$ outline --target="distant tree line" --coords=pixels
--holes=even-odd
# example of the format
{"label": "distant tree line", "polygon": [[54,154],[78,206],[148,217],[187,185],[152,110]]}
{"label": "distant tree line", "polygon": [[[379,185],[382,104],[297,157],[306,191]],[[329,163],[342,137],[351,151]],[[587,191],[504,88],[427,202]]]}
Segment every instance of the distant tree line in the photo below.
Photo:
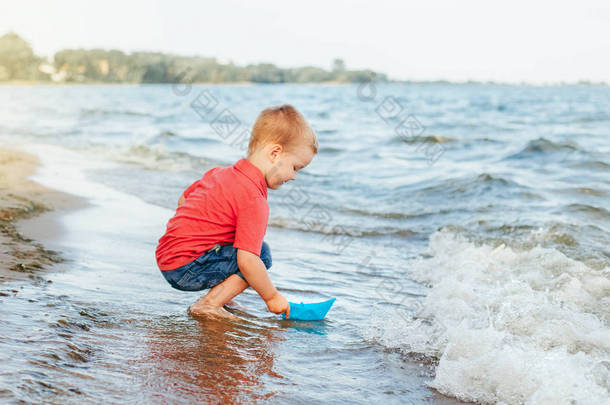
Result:
{"label": "distant tree line", "polygon": [[318,67],[310,66],[295,68],[281,68],[269,63],[238,66],[230,62],[222,63],[215,58],[191,57],[152,52],[136,52],[127,54],[119,50],[89,49],[66,49],[55,53],[52,61],[35,55],[30,45],[15,33],[8,33],[0,38],[0,81],[26,81],[72,83],[164,83],[205,82],[209,83],[238,82],[271,83],[354,82],[369,80],[374,74],[377,81],[387,81],[387,75],[367,70],[347,70],[342,59],[336,59],[330,71]]}

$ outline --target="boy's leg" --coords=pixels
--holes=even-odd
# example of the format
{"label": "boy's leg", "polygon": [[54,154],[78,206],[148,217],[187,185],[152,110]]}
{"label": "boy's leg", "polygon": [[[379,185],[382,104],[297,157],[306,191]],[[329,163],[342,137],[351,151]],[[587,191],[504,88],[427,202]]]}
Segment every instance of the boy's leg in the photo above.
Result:
{"label": "boy's leg", "polygon": [[209,290],[207,294],[189,308],[189,311],[194,315],[201,315],[209,313],[212,311],[217,312],[222,311],[222,307],[226,304],[233,298],[245,290],[248,286],[247,282],[246,282],[236,274],[233,274],[226,279]]}
{"label": "boy's leg", "polygon": [[[237,273],[232,274],[223,281],[211,288],[207,294],[189,308],[190,313],[194,315],[203,315],[211,312],[223,315],[230,315],[222,307],[228,303],[236,296],[245,290],[249,285],[237,267],[237,250],[230,245],[226,245],[220,252],[220,256],[226,256],[231,265],[225,268],[229,271],[235,271],[237,268]],[[268,270],[272,264],[270,248],[268,244],[263,240],[260,257]],[[215,255],[219,255],[218,250]]]}

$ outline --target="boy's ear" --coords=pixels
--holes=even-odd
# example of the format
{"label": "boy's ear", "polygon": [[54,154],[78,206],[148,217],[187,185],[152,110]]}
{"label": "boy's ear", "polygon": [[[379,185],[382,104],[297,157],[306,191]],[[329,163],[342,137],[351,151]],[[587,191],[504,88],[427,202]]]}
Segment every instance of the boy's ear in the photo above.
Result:
{"label": "boy's ear", "polygon": [[279,144],[272,144],[271,146],[270,144],[269,155],[271,158],[272,162],[276,162],[275,161],[279,156],[281,153],[283,149],[281,145]]}

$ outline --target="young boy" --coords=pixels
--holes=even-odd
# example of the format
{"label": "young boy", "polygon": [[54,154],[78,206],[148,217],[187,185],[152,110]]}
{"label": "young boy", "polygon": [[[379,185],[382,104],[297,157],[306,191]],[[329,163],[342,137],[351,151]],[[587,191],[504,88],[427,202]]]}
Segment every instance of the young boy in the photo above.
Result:
{"label": "young boy", "polygon": [[295,180],[297,172],[311,162],[318,149],[317,137],[301,113],[288,104],[275,108],[268,108],[261,112],[253,127],[249,143],[247,156],[228,167],[217,167],[208,171],[184,191],[179,200],[175,215],[169,220],[165,234],[160,238],[156,251],[156,259],[162,274],[172,287],[184,291],[197,291],[210,288],[209,292],[189,308],[190,314],[199,315],[214,313],[224,315],[228,314],[222,307],[249,286],[253,287],[265,302],[269,311],[289,317],[289,305],[286,299],[273,285],[267,273],[272,264],[269,246],[263,239],[266,231],[269,214],[267,199],[267,188],[275,190],[287,181]]}

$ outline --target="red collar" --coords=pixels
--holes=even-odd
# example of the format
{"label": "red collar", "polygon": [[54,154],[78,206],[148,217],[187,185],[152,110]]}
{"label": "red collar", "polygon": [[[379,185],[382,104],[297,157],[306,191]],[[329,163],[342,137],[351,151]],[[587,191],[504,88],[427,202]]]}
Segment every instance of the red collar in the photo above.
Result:
{"label": "red collar", "polygon": [[238,171],[242,173],[252,181],[267,199],[267,188],[266,181],[260,169],[253,165],[250,161],[245,158],[242,158],[233,165]]}

